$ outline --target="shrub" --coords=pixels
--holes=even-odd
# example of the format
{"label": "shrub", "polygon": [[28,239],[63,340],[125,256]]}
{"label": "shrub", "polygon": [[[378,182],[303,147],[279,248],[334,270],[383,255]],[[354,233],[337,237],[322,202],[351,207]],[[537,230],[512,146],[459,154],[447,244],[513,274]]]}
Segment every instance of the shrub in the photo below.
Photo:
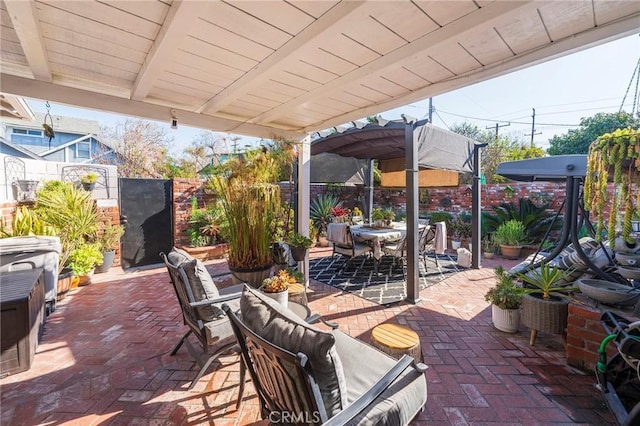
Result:
{"label": "shrub", "polygon": [[513,277],[506,272],[502,266],[498,266],[494,271],[496,279],[496,285],[487,292],[484,297],[485,301],[489,302],[502,309],[517,309],[520,307],[525,290],[517,285]]}
{"label": "shrub", "polygon": [[523,224],[517,220],[509,220],[498,227],[493,236],[495,243],[501,245],[516,246],[520,245],[524,242],[526,237]]}

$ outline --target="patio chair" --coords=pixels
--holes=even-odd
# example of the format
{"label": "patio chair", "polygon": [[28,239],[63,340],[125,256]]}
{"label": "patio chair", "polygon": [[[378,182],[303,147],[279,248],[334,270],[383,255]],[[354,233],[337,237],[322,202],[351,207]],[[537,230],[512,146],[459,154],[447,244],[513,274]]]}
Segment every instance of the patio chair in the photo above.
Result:
{"label": "patio chair", "polygon": [[253,290],[246,287],[241,300],[241,317],[237,316],[230,307],[222,305],[230,320],[241,349],[242,359],[248,369],[259,399],[262,418],[267,419],[273,424],[374,425],[406,425],[422,410],[427,398],[426,366],[405,355],[398,360],[338,330],[324,331],[306,323],[290,311]]}
{"label": "patio chair", "polygon": [[341,269],[345,269],[357,257],[373,253],[373,249],[369,244],[355,242],[352,237],[349,224],[347,223],[331,223],[327,225],[327,240],[333,243],[333,249],[332,258],[337,254],[347,257],[348,261]]}
{"label": "patio chair", "polygon": [[419,255],[423,258],[423,262],[425,269],[425,273],[427,270],[427,265],[426,261],[431,253],[433,256],[434,262],[443,279],[444,277],[439,261],[439,256],[445,255],[452,264],[455,270],[458,270],[453,259],[446,253],[447,247],[447,230],[445,222],[437,222],[429,227],[429,228],[425,233],[424,238],[420,236],[420,244]]}
{"label": "patio chair", "polygon": [[399,259],[401,264],[403,276],[403,279],[406,279],[406,274],[405,270],[407,258],[407,234],[405,233],[398,241],[391,243],[386,243],[381,247],[384,256],[389,256],[393,257],[393,264],[396,265]]}
{"label": "patio chair", "polygon": [[[191,390],[213,362],[223,354],[237,348],[237,343],[228,319],[220,305],[224,302],[238,309],[243,284],[235,285],[221,290],[217,289],[211,277],[202,263],[181,250],[173,248],[169,254],[160,253],[169,273],[182,313],[184,324],[188,326],[188,330],[171,352],[172,356],[176,354],[180,347],[184,344],[200,369],[188,388]],[[239,406],[243,394],[245,370],[241,366],[241,385],[237,405]],[[197,350],[188,339],[191,334],[196,336],[201,346],[201,350]]]}

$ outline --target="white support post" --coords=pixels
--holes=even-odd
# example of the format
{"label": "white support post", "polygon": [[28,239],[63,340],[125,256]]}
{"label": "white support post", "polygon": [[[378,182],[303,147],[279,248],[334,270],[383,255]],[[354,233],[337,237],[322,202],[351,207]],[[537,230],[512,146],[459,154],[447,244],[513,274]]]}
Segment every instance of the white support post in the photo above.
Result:
{"label": "white support post", "polygon": [[[297,206],[297,232],[302,235],[309,236],[309,218],[310,196],[310,147],[311,137],[309,135],[300,141],[298,153],[298,183]],[[304,261],[298,263],[299,270],[303,271],[304,275],[305,287],[309,287],[309,257],[307,252]]]}

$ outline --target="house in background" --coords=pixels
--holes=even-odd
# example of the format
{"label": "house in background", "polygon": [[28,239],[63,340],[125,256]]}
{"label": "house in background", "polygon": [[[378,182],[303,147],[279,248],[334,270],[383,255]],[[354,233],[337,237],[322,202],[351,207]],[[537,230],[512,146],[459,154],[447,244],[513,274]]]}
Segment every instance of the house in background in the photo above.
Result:
{"label": "house in background", "polygon": [[[6,101],[7,114],[0,114],[0,153],[23,158],[43,159],[49,161],[92,164],[97,158],[114,157],[115,153],[112,147],[98,138],[100,130],[98,121],[53,115],[47,116],[42,113],[34,113],[29,110],[30,114],[11,114],[10,111],[18,111],[10,106],[10,98],[3,95],[2,101]],[[53,127],[55,137],[50,139],[45,134],[43,126],[45,122]]]}

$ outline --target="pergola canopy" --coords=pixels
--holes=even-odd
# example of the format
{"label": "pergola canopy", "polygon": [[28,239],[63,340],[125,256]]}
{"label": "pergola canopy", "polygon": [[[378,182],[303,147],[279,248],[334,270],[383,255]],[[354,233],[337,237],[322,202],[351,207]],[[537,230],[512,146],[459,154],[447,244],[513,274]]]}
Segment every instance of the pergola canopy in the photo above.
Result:
{"label": "pergola canopy", "polygon": [[638,32],[640,4],[637,0],[618,1],[610,0],[500,1],[474,0],[440,1],[198,1],[188,0],[100,1],[0,0],[2,29],[0,85],[5,93],[168,122],[174,117],[183,125],[259,137],[298,137],[433,96]]}

